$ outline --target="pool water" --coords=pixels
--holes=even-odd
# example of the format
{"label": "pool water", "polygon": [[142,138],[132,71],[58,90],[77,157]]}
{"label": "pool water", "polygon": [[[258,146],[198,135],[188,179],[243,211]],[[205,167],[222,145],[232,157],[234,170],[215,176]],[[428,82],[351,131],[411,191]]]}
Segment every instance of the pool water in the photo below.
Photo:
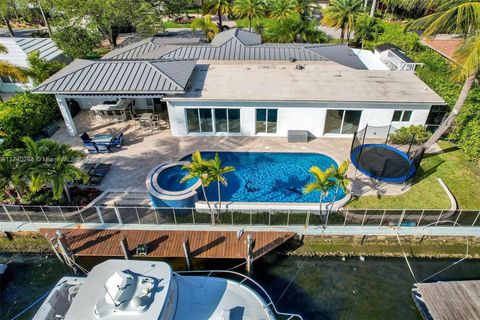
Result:
{"label": "pool water", "polygon": [[183,183],[179,182],[187,175],[188,171],[182,169],[182,166],[172,166],[174,167],[167,168],[161,172],[158,177],[158,184],[162,189],[175,192],[184,190],[192,186],[196,183],[198,179],[194,178],[186,181]]}
{"label": "pool water", "polygon": [[[318,203],[320,196],[319,192],[313,192],[309,194],[303,194],[303,187],[314,180],[308,170],[314,165],[324,170],[333,165],[337,168],[337,163],[331,158],[323,154],[315,153],[279,153],[257,152],[219,152],[219,156],[222,162],[222,166],[234,166],[236,171],[225,174],[228,186],[221,186],[221,201],[244,202],[267,202]],[[206,189],[208,200],[218,201],[217,188],[217,183],[215,181]],[[180,178],[164,180],[163,176],[159,177],[169,190],[178,187]],[[202,152],[202,157],[206,159],[213,159],[215,152]],[[334,190],[332,190],[322,202],[330,202],[333,198]],[[340,190],[336,197],[337,201],[346,195]],[[202,192],[198,192],[199,199],[204,200]],[[190,160],[190,155],[181,160]],[[189,186],[184,185],[182,190]],[[183,176],[177,172],[178,177]]]}

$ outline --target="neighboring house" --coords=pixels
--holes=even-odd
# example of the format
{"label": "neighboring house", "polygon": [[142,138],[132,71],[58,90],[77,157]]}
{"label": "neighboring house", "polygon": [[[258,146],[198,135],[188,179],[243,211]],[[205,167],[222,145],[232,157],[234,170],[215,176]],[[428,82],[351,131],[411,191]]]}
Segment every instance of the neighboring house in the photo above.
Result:
{"label": "neighboring house", "polygon": [[93,61],[77,60],[37,87],[33,92],[55,94],[71,136],[76,134],[75,125],[66,107],[67,99],[75,99],[84,110],[108,100],[124,98],[135,99],[135,108],[148,108],[157,107],[168,111],[171,133],[175,136],[198,135],[267,136],[287,136],[287,130],[308,130],[311,136],[341,136],[350,135],[367,124],[371,126],[424,124],[433,105],[444,105],[444,101],[412,72],[392,72],[371,52],[363,50],[354,50],[344,45],[300,44],[262,44],[259,35],[241,30],[234,29],[218,34],[211,44],[197,42],[184,44],[185,39],[165,38],[150,39],[115,50],[101,60]]}
{"label": "neighboring house", "polygon": [[[8,50],[8,54],[0,54],[0,60],[4,60],[23,68],[28,68],[28,54],[38,50],[40,58],[42,58],[50,61],[54,60],[66,63],[70,62],[71,60],[63,54],[63,53],[54,43],[52,39],[48,38],[22,38],[0,37],[0,43],[4,45]],[[31,81],[27,83],[18,83],[16,80],[9,77],[0,77],[0,93],[9,93],[20,92],[34,88]]]}
{"label": "neighboring house", "polygon": [[390,44],[384,44],[375,48],[375,54],[384,64],[390,68],[390,70],[397,71],[414,71],[417,65],[422,65],[417,63],[408,57],[402,50],[395,46]]}

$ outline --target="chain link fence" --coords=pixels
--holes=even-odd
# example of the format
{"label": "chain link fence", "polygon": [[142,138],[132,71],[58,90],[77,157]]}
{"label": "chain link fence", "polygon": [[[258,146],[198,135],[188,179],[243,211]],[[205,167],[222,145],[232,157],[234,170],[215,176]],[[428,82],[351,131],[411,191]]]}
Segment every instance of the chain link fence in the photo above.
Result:
{"label": "chain link fence", "polygon": [[247,226],[251,225],[260,226],[348,226],[407,227],[442,226],[459,227],[480,227],[480,210],[464,210],[410,209],[399,210],[391,209],[342,209],[338,211],[326,212],[321,213],[317,210],[283,210],[277,209],[261,210],[257,209],[245,210],[222,209],[211,212],[205,209],[187,208],[157,208],[145,206],[131,207],[97,206],[93,207],[63,206],[42,206],[2,205],[0,209],[0,222],[45,223],[70,223],[79,224],[86,223],[127,225],[129,224],[162,225],[232,225]]}

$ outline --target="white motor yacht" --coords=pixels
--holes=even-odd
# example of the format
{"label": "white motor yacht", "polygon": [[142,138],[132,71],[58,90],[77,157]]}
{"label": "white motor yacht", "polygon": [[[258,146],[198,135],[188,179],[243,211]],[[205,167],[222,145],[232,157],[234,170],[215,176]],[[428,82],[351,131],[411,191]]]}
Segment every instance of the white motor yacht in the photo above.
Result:
{"label": "white motor yacht", "polygon": [[[65,277],[60,280],[43,303],[33,319],[38,320],[52,320],[137,319],[153,320],[160,319],[170,320],[187,319],[258,319],[270,320],[280,316],[287,319],[300,318],[300,316],[278,312],[265,290],[253,280],[241,274],[229,271],[173,272],[170,266],[163,262],[132,260],[109,260],[96,266],[89,272],[87,277]],[[231,276],[238,277],[240,281],[233,280]]]}

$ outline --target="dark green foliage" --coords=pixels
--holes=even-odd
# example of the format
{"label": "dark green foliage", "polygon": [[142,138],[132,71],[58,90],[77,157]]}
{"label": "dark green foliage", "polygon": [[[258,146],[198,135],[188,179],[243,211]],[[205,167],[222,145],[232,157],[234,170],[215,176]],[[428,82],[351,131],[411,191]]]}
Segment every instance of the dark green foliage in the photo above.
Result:
{"label": "dark green foliage", "polygon": [[[408,32],[404,33],[404,25],[392,23],[384,23],[384,32],[378,37],[376,41],[365,41],[365,48],[373,48],[381,44],[388,43],[395,45],[404,50],[407,55],[417,62],[425,64],[421,67],[417,67],[416,74],[445,100],[450,108],[452,108],[460,93],[463,83],[457,83],[452,80],[452,74],[451,62],[441,56],[429,48],[421,44],[420,39],[416,33]],[[479,123],[480,117],[480,88],[475,83],[470,92],[467,100],[455,123],[455,128],[449,137],[457,142],[459,146],[471,160],[480,160],[480,127]]]}
{"label": "dark green foliage", "polygon": [[60,118],[58,107],[53,95],[43,95],[27,93],[22,93],[16,95],[6,102],[0,102],[0,130],[5,134],[2,148],[23,147],[23,144],[20,139],[24,136],[35,136],[40,134],[43,128]]}
{"label": "dark green foliage", "polygon": [[283,19],[269,21],[266,32],[263,35],[263,42],[286,43],[297,42],[320,43],[324,43],[329,40],[328,36],[322,31],[317,29],[315,21],[305,21],[297,14],[293,14]]}
{"label": "dark green foliage", "polygon": [[28,62],[29,64],[28,75],[33,79],[34,85],[38,85],[47,79],[52,75],[57,72],[65,66],[63,63],[56,61],[49,61],[45,59],[41,59],[38,52],[34,51],[28,55]]}
{"label": "dark green foliage", "polygon": [[85,58],[92,54],[94,49],[100,45],[101,37],[98,32],[94,32],[80,27],[67,27],[56,30],[53,35],[53,39],[57,46],[62,49],[65,54],[73,58]]}
{"label": "dark green foliage", "polygon": [[431,134],[425,127],[421,125],[416,126],[414,125],[410,125],[412,126],[402,127],[398,129],[394,132],[390,134],[389,139],[391,143],[396,144],[408,144],[412,142],[415,144],[420,144],[426,142],[430,138]]}

